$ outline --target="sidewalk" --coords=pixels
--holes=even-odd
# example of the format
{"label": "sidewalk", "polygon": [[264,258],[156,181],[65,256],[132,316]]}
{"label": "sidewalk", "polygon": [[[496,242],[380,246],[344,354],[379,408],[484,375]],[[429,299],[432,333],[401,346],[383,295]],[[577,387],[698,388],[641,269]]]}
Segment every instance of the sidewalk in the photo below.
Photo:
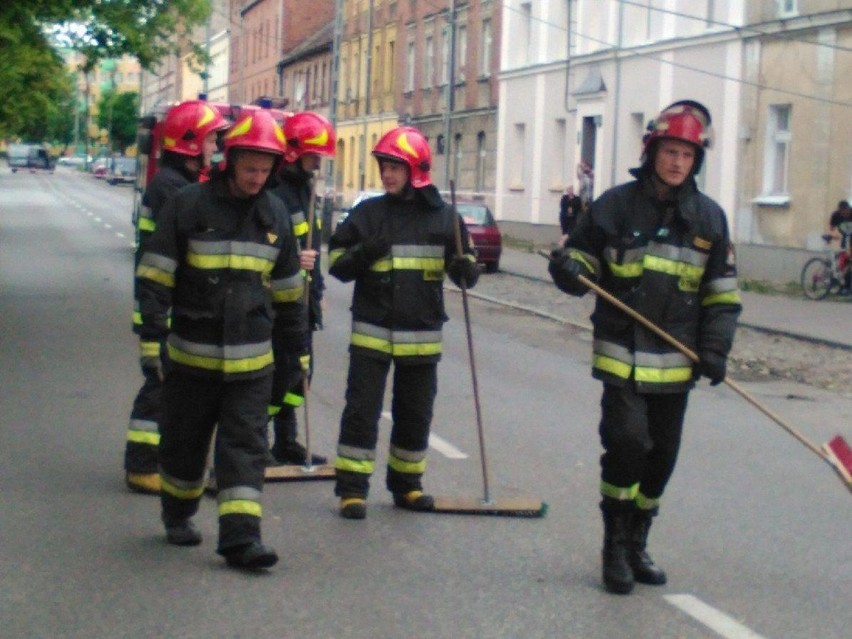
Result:
{"label": "sidewalk", "polygon": [[[760,330],[766,330],[790,336],[829,344],[852,349],[852,303],[826,300],[816,301],[779,295],[768,295],[742,291],[743,312],[740,318],[740,325]],[[537,254],[504,246],[500,266],[502,272],[550,281],[546,260]]]}

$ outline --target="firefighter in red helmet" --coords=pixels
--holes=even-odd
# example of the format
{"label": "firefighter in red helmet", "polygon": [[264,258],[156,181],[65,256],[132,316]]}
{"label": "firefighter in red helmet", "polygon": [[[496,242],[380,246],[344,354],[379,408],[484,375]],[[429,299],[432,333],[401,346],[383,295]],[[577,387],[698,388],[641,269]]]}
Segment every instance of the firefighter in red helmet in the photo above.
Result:
{"label": "firefighter in red helmet", "polygon": [[192,520],[204,491],[206,456],[215,427],[215,468],[219,522],[218,551],[232,568],[266,568],[277,562],[277,553],[261,542],[261,498],[266,450],[267,409],[272,390],[273,352],[291,350],[294,357],[302,356],[306,330],[297,242],[282,202],[265,189],[285,150],[283,132],[268,112],[254,111],[238,120],[224,136],[224,169],[213,169],[210,180],[182,189],[167,203],[137,268],[141,314],[140,337],[143,341],[166,339],[170,366],[164,380],[159,458],[162,516],[169,544],[197,545],[202,537]]}
{"label": "firefighter in red helmet", "polygon": [[[454,209],[444,202],[430,179],[431,154],[427,139],[414,127],[397,127],[384,135],[372,151],[379,165],[385,195],[365,200],[355,207],[329,240],[329,273],[344,282],[354,281],[350,357],[345,406],[341,419],[337,453],[335,494],[340,497],[340,515],[349,519],[364,519],[370,479],[374,469],[379,422],[387,377],[393,363],[392,425],[385,483],[397,507],[425,512],[434,508],[434,499],[423,491],[422,482],[437,382],[437,364],[441,356],[441,330],[446,318],[442,294],[445,272],[457,284],[464,280],[469,288],[475,285],[479,274],[465,225]],[[458,223],[465,255],[457,256],[454,231]]]}
{"label": "firefighter in red helmet", "polygon": [[[289,214],[294,235],[298,238],[300,247],[300,263],[308,278],[309,292],[309,332],[306,350],[310,357],[301,361],[288,361],[283,357],[276,360],[276,380],[270,412],[273,417],[274,443],[270,450],[270,463],[304,465],[306,461],[306,449],[297,440],[297,425],[296,408],[304,403],[302,377],[306,374],[310,378],[314,369],[312,339],[313,332],[322,328],[322,303],[324,284],[319,256],[322,242],[321,216],[311,215],[310,207],[314,204],[314,174],[319,168],[323,157],[333,158],[336,150],[336,135],[332,124],[323,116],[314,112],[307,111],[297,113],[286,119],[283,128],[286,144],[283,163],[276,176],[276,184],[271,191],[284,202]],[[312,454],[311,464],[326,464],[326,457]],[[309,234],[309,224],[312,220],[314,228]],[[308,235],[312,243],[308,247]]]}
{"label": "firefighter in red helmet", "polygon": [[[219,112],[202,101],[188,101],[175,106],[167,113],[163,126],[158,170],[147,187],[143,196],[141,213],[137,221],[138,241],[135,261],[137,265],[150,237],[155,230],[160,212],[165,204],[180,188],[198,181],[203,171],[209,169],[212,157],[216,149],[217,136],[229,125]],[[159,429],[162,372],[156,365],[166,362],[164,341],[142,341],[142,370],[145,380],[134,401],[127,432],[124,462],[127,486],[135,492],[157,494],[160,490],[160,477],[157,471],[157,448],[160,436]],[[133,323],[136,327],[141,321],[136,294]]]}
{"label": "firefighter in red helmet", "polygon": [[654,563],[646,549],[649,531],[676,463],[689,393],[698,377],[707,377],[714,386],[723,380],[741,306],[737,287],[735,259],[725,214],[718,204],[698,190],[694,177],[711,142],[711,113],[700,103],[686,99],[668,106],[650,123],[639,168],[630,171],[636,180],[611,188],[594,201],[563,248],[553,251],[549,271],[558,289],[579,297],[588,290],[577,278],[581,273],[699,354],[700,362],[694,365],[686,356],[617,308],[598,298],[593,316],[593,376],[603,382],[599,433],[604,452],[601,458],[600,504],[604,525],[602,576],[607,591],[622,594],[631,592],[635,582],[658,585],[668,581],[665,572]]}

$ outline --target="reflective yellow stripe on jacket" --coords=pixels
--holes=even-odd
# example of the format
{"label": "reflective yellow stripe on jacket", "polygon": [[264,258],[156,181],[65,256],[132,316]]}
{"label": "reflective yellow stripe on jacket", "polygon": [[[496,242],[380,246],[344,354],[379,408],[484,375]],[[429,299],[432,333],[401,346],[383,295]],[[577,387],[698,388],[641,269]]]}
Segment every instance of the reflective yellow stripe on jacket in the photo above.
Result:
{"label": "reflective yellow stripe on jacket", "polygon": [[176,363],[212,371],[217,371],[229,374],[249,373],[261,370],[273,364],[273,358],[271,341],[267,340],[262,342],[236,345],[227,345],[221,346],[191,342],[171,333],[168,339],[168,351],[170,359]]}
{"label": "reflective yellow stripe on jacket", "polygon": [[442,350],[441,331],[398,331],[385,328],[364,322],[353,322],[351,338],[351,345],[378,351],[395,357],[416,356],[430,356],[440,354]]}

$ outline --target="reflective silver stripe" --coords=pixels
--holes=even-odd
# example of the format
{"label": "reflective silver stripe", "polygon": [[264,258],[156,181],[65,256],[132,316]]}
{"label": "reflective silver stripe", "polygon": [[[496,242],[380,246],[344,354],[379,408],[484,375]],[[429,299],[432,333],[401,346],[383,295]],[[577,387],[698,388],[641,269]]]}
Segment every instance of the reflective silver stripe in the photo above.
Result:
{"label": "reflective silver stripe", "polygon": [[362,461],[371,461],[375,460],[376,456],[375,450],[356,447],[342,444],[338,444],[337,449],[337,455],[340,457],[344,457],[350,459]]}
{"label": "reflective silver stripe", "polygon": [[709,281],[706,287],[708,293],[720,293],[736,291],[738,287],[737,279],[732,277],[725,278],[717,278]]}
{"label": "reflective silver stripe", "polygon": [[158,433],[158,424],[156,421],[139,419],[131,419],[129,423],[129,428],[136,431],[155,433]]}
{"label": "reflective silver stripe", "polygon": [[279,249],[275,246],[260,244],[256,242],[234,241],[206,241],[194,239],[189,241],[188,246],[188,251],[200,255],[217,255],[221,256],[226,255],[259,257],[273,261],[277,259]]}
{"label": "reflective silver stripe", "polygon": [[273,291],[286,290],[302,290],[304,279],[300,272],[297,274],[289,277],[278,279],[273,279],[270,284]]}
{"label": "reflective silver stripe", "polygon": [[161,466],[158,470],[163,479],[172,485],[182,490],[191,490],[201,488],[205,485],[205,480],[203,476],[197,480],[182,480],[174,477],[165,472]]}
{"label": "reflective silver stripe", "polygon": [[697,251],[688,247],[681,246],[677,246],[655,242],[651,242],[647,245],[646,254],[664,258],[697,266],[703,266],[706,262],[708,258],[708,254]]}
{"label": "reflective silver stripe", "polygon": [[436,331],[398,331],[363,322],[355,321],[352,325],[352,331],[359,334],[384,340],[393,343],[408,343],[412,344],[421,343],[432,343],[441,341],[442,333],[440,330]]}
{"label": "reflective silver stripe", "polygon": [[192,342],[172,333],[168,337],[170,345],[188,354],[202,357],[213,358],[220,360],[239,360],[266,355],[272,350],[271,340],[255,343],[250,343],[235,345],[224,345],[224,346]]}
{"label": "reflective silver stripe", "polygon": [[659,369],[664,369],[691,366],[691,360],[683,354],[679,352],[661,353],[639,352],[638,350],[635,354],[635,362],[637,366]]}
{"label": "reflective silver stripe", "polygon": [[615,359],[619,361],[631,364],[633,363],[633,354],[625,347],[615,343],[599,339],[593,339],[593,352],[599,354]]}
{"label": "reflective silver stripe", "polygon": [[261,497],[261,491],[249,486],[236,486],[230,488],[218,491],[217,496],[217,503],[221,503],[229,501],[243,500],[259,502]]}
{"label": "reflective silver stripe", "polygon": [[290,217],[293,227],[295,227],[301,224],[306,222],[306,217],[303,211],[298,211],[291,214]]}
{"label": "reflective silver stripe", "polygon": [[425,459],[427,455],[427,451],[411,451],[392,445],[390,447],[390,454],[395,457],[403,461],[410,462],[419,462]]}
{"label": "reflective silver stripe", "polygon": [[177,261],[168,257],[155,253],[149,252],[145,252],[140,259],[140,266],[149,266],[168,273],[174,274],[177,268]]}
{"label": "reflective silver stripe", "polygon": [[393,245],[391,253],[394,257],[438,257],[443,258],[445,249],[442,245]]}

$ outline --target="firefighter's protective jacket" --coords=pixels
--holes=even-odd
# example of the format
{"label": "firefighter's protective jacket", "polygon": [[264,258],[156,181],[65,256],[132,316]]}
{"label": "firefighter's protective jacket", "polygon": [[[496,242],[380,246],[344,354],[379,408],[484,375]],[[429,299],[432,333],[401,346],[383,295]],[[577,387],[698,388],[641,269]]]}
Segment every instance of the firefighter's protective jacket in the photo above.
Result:
{"label": "firefighter's protective jacket", "polygon": [[[307,249],[312,188],[310,175],[300,170],[294,171],[282,170],[276,177],[278,183],[271,192],[283,200],[289,214],[293,232],[297,238],[301,249]],[[315,265],[310,274],[309,303],[309,321],[312,331],[322,328],[322,310],[321,303],[325,286],[323,279],[320,256],[322,239],[321,216],[314,215],[314,228],[311,237],[311,248],[318,252]]]}
{"label": "firefighter's protective jacket", "polygon": [[[737,284],[736,262],[724,212],[712,199],[699,192],[692,178],[678,189],[671,200],[660,201],[655,196],[650,174],[640,168],[631,172],[637,180],[611,188],[594,201],[588,213],[582,216],[567,244],[571,258],[579,262],[583,274],[695,352],[711,351],[726,357],[730,351],[741,306]],[[683,392],[693,385],[693,367],[689,359],[632,318],[599,297],[591,318],[594,328],[593,377],[621,386],[633,381],[640,392]],[[580,296],[587,288],[578,282],[561,286],[563,291]]]}
{"label": "firefighter's protective jacket", "polygon": [[[142,323],[136,330],[143,341],[163,339],[168,334],[168,352],[171,364],[193,374],[232,380],[253,378],[270,373],[273,365],[273,342],[295,353],[303,352],[307,327],[302,299],[303,279],[299,267],[297,247],[283,203],[265,191],[249,199],[235,198],[230,194],[226,175],[219,173],[209,182],[191,185],[178,192],[164,207],[155,232],[137,268]],[[166,327],[170,308],[172,325]]]}
{"label": "firefighter's protective jacket", "polygon": [[[355,281],[352,305],[352,326],[350,350],[381,359],[393,359],[397,364],[435,362],[440,359],[442,344],[441,334],[443,323],[448,319],[444,310],[443,285],[445,271],[454,272],[451,263],[456,252],[454,225],[458,219],[465,260],[476,261],[464,223],[449,205],[443,201],[433,185],[419,189],[410,189],[405,197],[388,195],[367,199],[355,207],[329,240],[329,273],[344,282]],[[373,238],[384,238],[391,248],[388,254],[371,263],[364,249],[364,242]]]}

